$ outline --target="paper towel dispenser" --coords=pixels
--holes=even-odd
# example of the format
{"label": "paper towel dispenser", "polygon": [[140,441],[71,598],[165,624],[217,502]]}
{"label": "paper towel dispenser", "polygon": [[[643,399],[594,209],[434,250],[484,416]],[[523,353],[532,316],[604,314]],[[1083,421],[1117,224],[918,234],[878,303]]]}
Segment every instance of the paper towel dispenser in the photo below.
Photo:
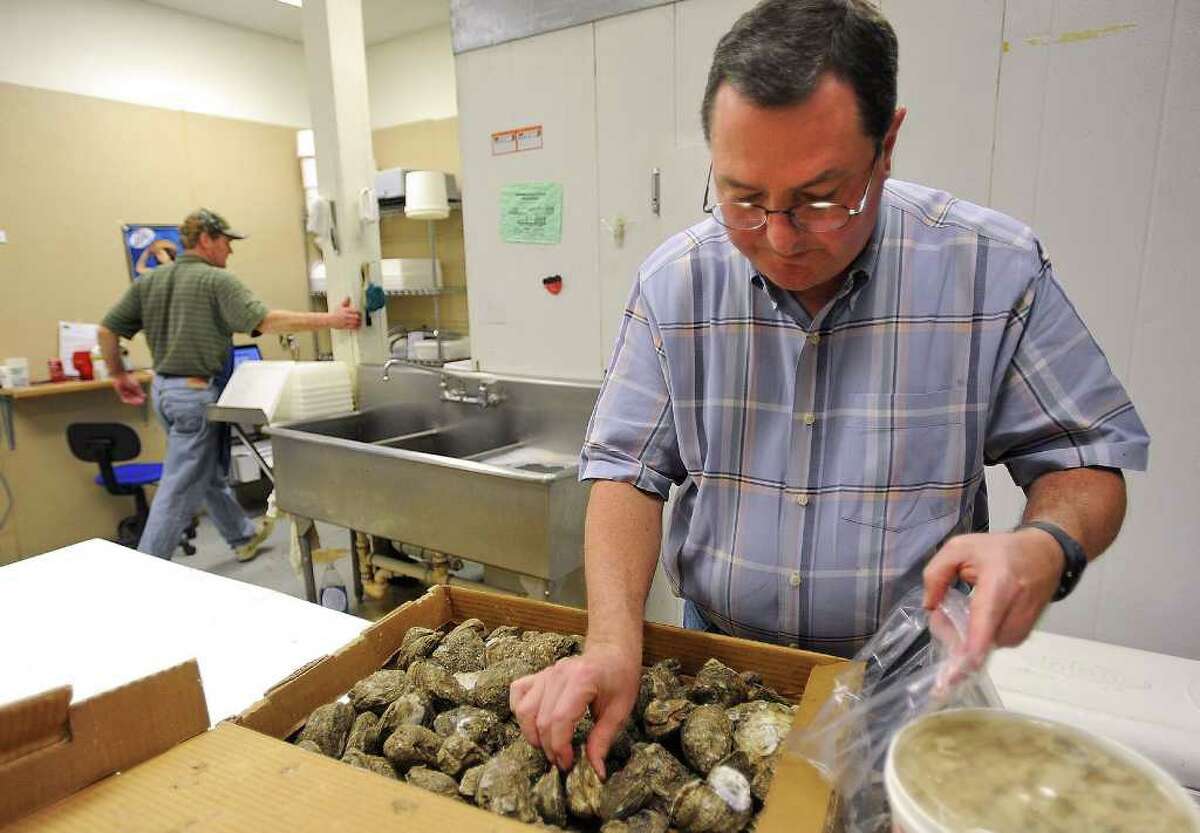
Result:
{"label": "paper towel dispenser", "polygon": [[[377,171],[375,177],[375,190],[381,206],[386,207],[400,207],[404,206],[405,188],[405,176],[411,169],[397,167]],[[446,188],[448,201],[452,204],[461,203],[461,195],[456,178],[452,173],[446,173]]]}

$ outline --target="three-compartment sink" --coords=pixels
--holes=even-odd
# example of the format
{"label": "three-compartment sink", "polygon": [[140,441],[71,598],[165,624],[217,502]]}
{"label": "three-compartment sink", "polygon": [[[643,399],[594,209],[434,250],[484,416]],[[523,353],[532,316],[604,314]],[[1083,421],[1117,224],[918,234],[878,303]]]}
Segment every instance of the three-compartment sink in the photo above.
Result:
{"label": "three-compartment sink", "polygon": [[598,390],[596,385],[502,379],[505,401],[492,407],[443,401],[435,375],[410,371],[393,374],[391,381],[379,381],[377,369],[364,365],[360,369],[360,410],[352,413],[271,427],[277,504],[284,511],[492,565],[553,584],[581,568],[582,534],[588,487],[578,481],[578,453]]}

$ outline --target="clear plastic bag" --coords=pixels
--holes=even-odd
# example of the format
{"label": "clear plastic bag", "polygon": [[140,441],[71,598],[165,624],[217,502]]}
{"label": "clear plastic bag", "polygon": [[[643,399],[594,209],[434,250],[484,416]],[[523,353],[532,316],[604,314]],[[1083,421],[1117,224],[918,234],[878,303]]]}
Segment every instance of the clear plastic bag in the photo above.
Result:
{"label": "clear plastic bag", "polygon": [[967,634],[968,598],[953,588],[934,612],[923,609],[923,589],[919,587],[904,596],[873,637],[855,657],[856,662],[837,678],[832,694],[806,729],[789,738],[790,751],[808,759],[839,794],[837,829],[852,833],[887,833],[892,827],[884,786],[883,770],[889,743],[896,732],[918,716],[947,708],[973,706],[1000,707],[1001,701],[985,670],[971,671],[958,651]]}

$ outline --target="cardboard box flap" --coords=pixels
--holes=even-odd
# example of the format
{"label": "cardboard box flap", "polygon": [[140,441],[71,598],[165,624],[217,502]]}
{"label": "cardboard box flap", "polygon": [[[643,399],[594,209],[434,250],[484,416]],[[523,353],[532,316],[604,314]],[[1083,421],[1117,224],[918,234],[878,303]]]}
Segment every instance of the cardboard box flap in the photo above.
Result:
{"label": "cardboard box flap", "polygon": [[243,831],[258,833],[323,833],[327,831],[486,831],[490,833],[530,833],[530,826],[483,811],[465,803],[435,796],[421,789],[295,747],[227,722],[158,756],[119,776],[95,784],[77,795],[20,820],[3,833],[135,833]]}
{"label": "cardboard box flap", "polygon": [[193,660],[66,707],[71,689],[60,689],[0,708],[0,727],[5,727],[0,748],[0,826],[65,797],[105,777],[138,764],[208,729],[209,720],[197,663]]}
{"label": "cardboard box flap", "polygon": [[0,708],[0,765],[25,756],[36,750],[68,738],[68,714],[72,691],[69,685],[28,698],[17,701]]}

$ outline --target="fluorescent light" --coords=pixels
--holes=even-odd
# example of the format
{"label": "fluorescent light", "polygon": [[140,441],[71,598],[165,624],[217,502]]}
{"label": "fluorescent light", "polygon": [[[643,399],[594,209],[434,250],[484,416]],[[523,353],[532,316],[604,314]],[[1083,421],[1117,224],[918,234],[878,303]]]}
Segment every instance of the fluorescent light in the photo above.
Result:
{"label": "fluorescent light", "polygon": [[296,7],[301,7],[302,3],[302,0],[277,0],[277,2]]}

